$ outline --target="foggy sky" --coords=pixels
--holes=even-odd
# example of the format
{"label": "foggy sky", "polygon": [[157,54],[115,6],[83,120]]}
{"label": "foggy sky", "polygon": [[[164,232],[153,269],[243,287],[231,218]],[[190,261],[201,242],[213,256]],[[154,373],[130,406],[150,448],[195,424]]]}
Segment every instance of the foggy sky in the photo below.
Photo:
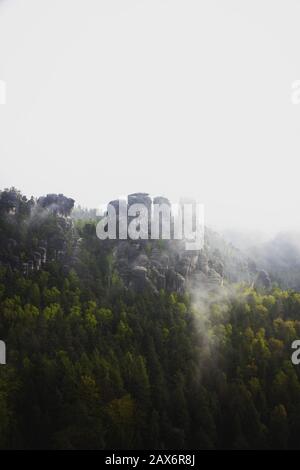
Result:
{"label": "foggy sky", "polygon": [[28,195],[38,196],[51,192],[62,192],[82,205],[94,207],[119,195],[137,191],[166,196],[176,203],[180,197],[192,196],[205,205],[206,222],[217,227],[233,227],[270,231],[300,228],[299,203],[300,135],[300,106],[291,104],[291,85],[300,78],[300,3],[294,0],[117,0],[0,0],[0,80],[5,80],[7,87],[7,103],[0,106],[0,188],[15,186]]}

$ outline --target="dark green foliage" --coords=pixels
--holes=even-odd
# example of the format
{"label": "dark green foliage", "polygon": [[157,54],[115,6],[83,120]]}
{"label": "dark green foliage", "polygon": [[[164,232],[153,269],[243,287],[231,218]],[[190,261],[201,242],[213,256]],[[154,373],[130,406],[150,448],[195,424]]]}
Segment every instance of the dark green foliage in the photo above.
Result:
{"label": "dark green foliage", "polygon": [[[96,238],[94,222],[89,221],[75,226],[56,211],[43,216],[37,207],[36,218],[29,220],[33,213],[25,208],[30,203],[16,191],[10,196],[9,191],[0,197],[0,236],[1,244],[0,289],[0,337],[7,343],[7,366],[0,366],[0,448],[116,449],[153,448],[167,449],[256,448],[300,448],[300,384],[298,368],[291,363],[291,342],[300,337],[300,294],[276,289],[266,295],[246,286],[238,286],[227,296],[225,287],[221,300],[210,295],[205,307],[193,306],[189,297],[162,291],[157,295],[147,292],[138,295],[125,290],[113,268],[111,254],[114,244],[101,242]],[[49,259],[43,267],[26,275],[11,261],[11,256],[28,257],[42,238],[48,243]],[[56,244],[62,246],[63,239],[63,260],[55,259]],[[22,207],[21,213],[10,214],[12,204]],[[16,240],[9,253],[8,238]]]}

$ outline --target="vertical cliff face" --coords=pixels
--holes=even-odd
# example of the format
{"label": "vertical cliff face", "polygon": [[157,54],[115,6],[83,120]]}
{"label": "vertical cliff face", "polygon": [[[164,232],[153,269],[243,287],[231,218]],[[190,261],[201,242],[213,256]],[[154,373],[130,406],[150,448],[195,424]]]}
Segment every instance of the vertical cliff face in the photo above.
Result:
{"label": "vertical cliff face", "polygon": [[204,248],[197,253],[191,253],[186,251],[183,244],[172,240],[161,244],[155,240],[144,243],[133,243],[129,240],[122,242],[117,242],[114,251],[114,261],[116,269],[127,286],[136,290],[147,288],[158,290],[162,288],[171,291],[183,292],[188,283],[194,286],[200,285],[208,289],[223,285],[224,280],[230,282],[242,282],[253,283],[257,274],[249,268],[246,260],[237,258],[228,265],[221,252],[212,252],[209,246],[205,244]]}
{"label": "vertical cliff face", "polygon": [[[246,257],[233,247],[229,245],[220,237],[209,229],[205,229],[205,241],[204,246],[201,250],[191,251],[185,250],[185,240],[161,240],[161,219],[160,223],[160,240],[151,240],[150,227],[152,201],[148,193],[135,193],[128,196],[128,208],[135,204],[142,204],[147,208],[149,219],[149,240],[118,240],[114,241],[113,260],[114,268],[118,273],[127,288],[139,291],[146,289],[157,291],[162,288],[168,291],[184,292],[188,284],[196,287],[201,285],[207,289],[213,289],[223,285],[224,280],[231,282],[244,281],[250,283],[255,281],[256,273],[251,267]],[[163,204],[172,208],[169,199],[162,197],[155,197],[152,204]],[[128,217],[129,224],[134,217]],[[113,205],[117,207],[117,201],[113,201]],[[173,222],[172,216],[170,220],[171,226]]]}

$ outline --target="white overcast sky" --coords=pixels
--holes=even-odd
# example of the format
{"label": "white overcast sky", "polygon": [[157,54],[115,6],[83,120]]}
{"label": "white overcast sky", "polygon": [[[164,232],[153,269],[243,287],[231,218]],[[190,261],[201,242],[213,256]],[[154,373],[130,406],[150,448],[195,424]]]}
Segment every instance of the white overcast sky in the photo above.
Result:
{"label": "white overcast sky", "polygon": [[192,196],[205,205],[207,222],[218,227],[226,226],[268,230],[300,228],[299,186],[300,176],[300,106],[291,104],[291,84],[300,77],[300,2],[296,0],[6,0],[0,0],[0,79],[7,83],[7,103],[0,106],[0,188],[15,186],[27,195],[40,195],[51,192],[62,192],[82,205],[94,207],[121,194],[139,191],[168,196],[174,203],[183,196]]}

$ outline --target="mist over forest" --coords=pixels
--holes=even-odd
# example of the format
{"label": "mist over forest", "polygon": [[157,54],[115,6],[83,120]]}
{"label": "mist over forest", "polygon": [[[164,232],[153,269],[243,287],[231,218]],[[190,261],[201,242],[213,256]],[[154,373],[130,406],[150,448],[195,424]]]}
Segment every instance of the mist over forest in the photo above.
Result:
{"label": "mist over forest", "polygon": [[[0,365],[0,449],[278,449],[299,448],[300,416],[300,367],[291,363],[292,343],[300,337],[300,294],[297,238],[289,234],[280,235],[267,243],[236,246],[222,235],[206,227],[204,245],[200,251],[186,251],[181,243],[173,240],[99,240],[95,230],[100,217],[95,210],[84,209],[62,193],[28,197],[13,187],[0,191],[0,338],[6,343],[6,365]],[[128,195],[128,204],[136,200],[152,204],[147,192]]]}
{"label": "mist over forest", "polygon": [[248,0],[25,0],[0,0],[0,450],[98,450],[97,463],[125,465],[132,468],[147,466],[152,452],[161,456],[163,464],[179,464],[200,469],[203,450],[300,449],[300,220],[299,216],[300,126],[300,1]]}

